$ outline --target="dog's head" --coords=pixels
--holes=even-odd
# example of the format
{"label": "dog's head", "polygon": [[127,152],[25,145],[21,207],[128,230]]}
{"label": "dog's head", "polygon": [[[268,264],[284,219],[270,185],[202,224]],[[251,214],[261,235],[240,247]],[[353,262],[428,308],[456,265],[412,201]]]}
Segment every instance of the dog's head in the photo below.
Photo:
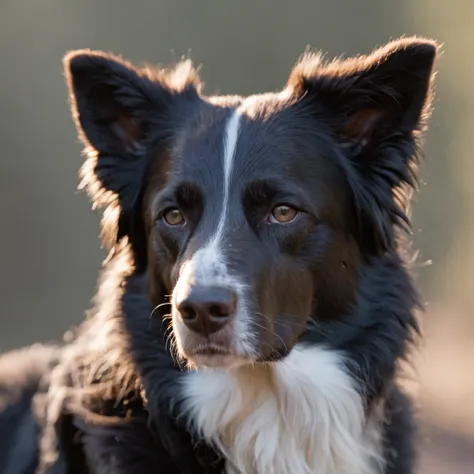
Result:
{"label": "dog's head", "polygon": [[151,302],[159,304],[170,294],[173,329],[181,355],[196,365],[221,366],[279,359],[289,352],[312,319],[336,319],[348,313],[354,301],[359,269],[369,260],[396,248],[395,227],[406,224],[407,188],[414,185],[417,139],[429,111],[436,45],[430,41],[414,38],[395,41],[367,56],[324,64],[317,55],[307,54],[296,64],[283,91],[248,97],[207,97],[201,93],[198,75],[188,60],[166,70],[138,69],[115,56],[93,51],[70,52],[65,61],[73,111],[88,156],[81,174],[95,204],[107,206],[103,223],[104,239],[113,245],[125,236],[131,241],[138,271],[149,273]]}

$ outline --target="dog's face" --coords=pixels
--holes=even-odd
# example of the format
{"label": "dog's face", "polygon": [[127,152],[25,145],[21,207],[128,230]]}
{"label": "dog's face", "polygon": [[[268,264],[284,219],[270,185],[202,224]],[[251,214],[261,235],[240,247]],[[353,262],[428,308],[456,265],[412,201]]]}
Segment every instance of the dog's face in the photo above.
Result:
{"label": "dog's face", "polygon": [[314,320],[332,320],[348,314],[354,301],[358,272],[367,260],[395,248],[394,226],[404,220],[404,186],[413,184],[415,138],[427,107],[435,48],[431,42],[408,38],[391,44],[367,57],[322,65],[315,56],[306,56],[294,69],[283,92],[247,97],[206,97],[199,92],[199,81],[188,61],[171,70],[139,71],[115,57],[84,51],[70,54],[66,61],[74,113],[81,133],[91,153],[82,174],[96,203],[109,205],[104,228],[115,239],[129,237],[137,260],[137,271],[147,271],[150,276],[150,294],[154,304],[163,303],[164,295],[171,295],[172,326],[180,354],[195,365],[228,367],[244,363],[276,360],[286,355]]}
{"label": "dog's face", "polygon": [[[196,104],[182,130],[170,148],[166,172],[158,165],[159,178],[150,180],[145,195],[145,207],[150,264],[158,277],[164,273],[166,287],[172,294],[173,328],[180,350],[193,361],[206,364],[226,361],[265,360],[281,357],[290,349],[304,329],[318,301],[318,288],[331,280],[336,287],[337,276],[350,272],[357,254],[350,226],[349,198],[333,141],[325,134],[314,130],[314,121],[284,93],[213,103],[205,102]],[[344,299],[351,297],[347,288],[339,288],[339,292],[345,291]],[[347,279],[340,277],[342,287]]]}

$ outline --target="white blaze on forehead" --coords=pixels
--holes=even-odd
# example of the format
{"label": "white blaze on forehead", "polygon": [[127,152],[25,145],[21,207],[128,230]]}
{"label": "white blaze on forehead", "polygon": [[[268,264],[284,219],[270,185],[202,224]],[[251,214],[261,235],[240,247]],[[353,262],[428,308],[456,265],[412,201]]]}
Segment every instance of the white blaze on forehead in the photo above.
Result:
{"label": "white blaze on forehead", "polygon": [[229,203],[229,190],[231,182],[231,177],[239,134],[240,121],[241,115],[238,109],[235,109],[227,122],[223,138],[224,146],[223,150],[222,183],[223,194],[222,199],[222,206],[215,232],[210,238],[205,246],[197,251],[193,258],[194,280],[207,284],[211,284],[229,285],[231,279],[228,275],[224,256],[220,246],[224,232]]}
{"label": "white blaze on forehead", "polygon": [[229,199],[229,195],[230,179],[234,163],[235,154],[239,135],[240,121],[241,116],[237,108],[232,114],[227,124],[225,132],[224,153],[223,169],[224,177],[223,187],[224,191],[223,202],[223,206],[216,234],[213,239],[218,242],[222,235],[221,235],[224,228],[225,218],[226,218]]}

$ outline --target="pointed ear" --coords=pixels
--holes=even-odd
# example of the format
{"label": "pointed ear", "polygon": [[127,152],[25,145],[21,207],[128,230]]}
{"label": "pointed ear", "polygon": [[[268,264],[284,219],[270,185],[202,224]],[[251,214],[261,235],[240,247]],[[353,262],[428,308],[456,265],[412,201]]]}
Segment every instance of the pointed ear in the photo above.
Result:
{"label": "pointed ear", "polygon": [[119,57],[97,51],[82,50],[69,52],[64,59],[64,64],[73,116],[79,135],[86,147],[86,161],[81,169],[82,187],[87,189],[96,207],[105,207],[102,236],[107,246],[112,246],[123,236],[131,236],[137,216],[134,212],[139,206],[140,195],[144,186],[144,179],[151,155],[167,142],[172,133],[173,116],[180,102],[198,97],[199,79],[190,61],[184,61],[175,68],[158,70],[146,69],[139,70]]}
{"label": "pointed ear", "polygon": [[198,76],[190,61],[184,61],[171,70],[136,69],[131,64],[116,56],[98,51],[81,50],[69,52],[64,59],[65,72],[68,85],[73,116],[81,139],[100,153],[118,155],[126,159],[141,154],[144,143],[149,137],[154,121],[159,122],[162,115],[172,104],[174,98],[178,95],[196,96],[200,85]]}
{"label": "pointed ear", "polygon": [[366,225],[369,235],[364,237],[383,252],[393,244],[393,223],[407,228],[408,188],[416,185],[417,141],[426,124],[431,108],[432,97],[433,69],[438,47],[434,41],[417,38],[404,38],[392,42],[368,55],[323,64],[317,54],[305,54],[290,75],[287,87],[304,102],[314,108],[315,114],[328,122],[336,140],[340,144],[352,167],[348,177],[354,191],[357,214],[362,226]]}

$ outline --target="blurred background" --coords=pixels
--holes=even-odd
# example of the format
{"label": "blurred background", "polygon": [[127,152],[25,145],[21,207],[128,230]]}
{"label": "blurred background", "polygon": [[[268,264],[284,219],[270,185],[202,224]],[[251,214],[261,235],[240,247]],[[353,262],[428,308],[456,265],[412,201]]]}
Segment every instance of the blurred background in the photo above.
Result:
{"label": "blurred background", "polygon": [[2,154],[0,162],[0,353],[39,340],[59,339],[69,326],[80,322],[94,292],[97,273],[104,255],[98,238],[99,216],[91,211],[87,197],[76,192],[81,149],[69,113],[61,62],[64,52],[76,48],[103,49],[122,54],[131,61],[167,64],[188,53],[200,65],[208,93],[215,92],[244,94],[274,90],[284,85],[291,67],[307,45],[326,51],[329,56],[369,52],[372,48],[402,34],[417,34],[432,37],[444,44],[437,81],[437,96],[426,147],[427,160],[421,173],[426,183],[415,200],[414,219],[415,240],[423,261],[432,260],[433,264],[418,271],[418,279],[428,305],[424,321],[426,340],[417,357],[417,393],[423,425],[423,441],[420,474],[474,473],[474,190],[474,159],[472,150],[474,129],[474,2],[470,0],[329,0],[242,0],[238,1],[182,0],[42,0],[0,0],[0,139]]}

